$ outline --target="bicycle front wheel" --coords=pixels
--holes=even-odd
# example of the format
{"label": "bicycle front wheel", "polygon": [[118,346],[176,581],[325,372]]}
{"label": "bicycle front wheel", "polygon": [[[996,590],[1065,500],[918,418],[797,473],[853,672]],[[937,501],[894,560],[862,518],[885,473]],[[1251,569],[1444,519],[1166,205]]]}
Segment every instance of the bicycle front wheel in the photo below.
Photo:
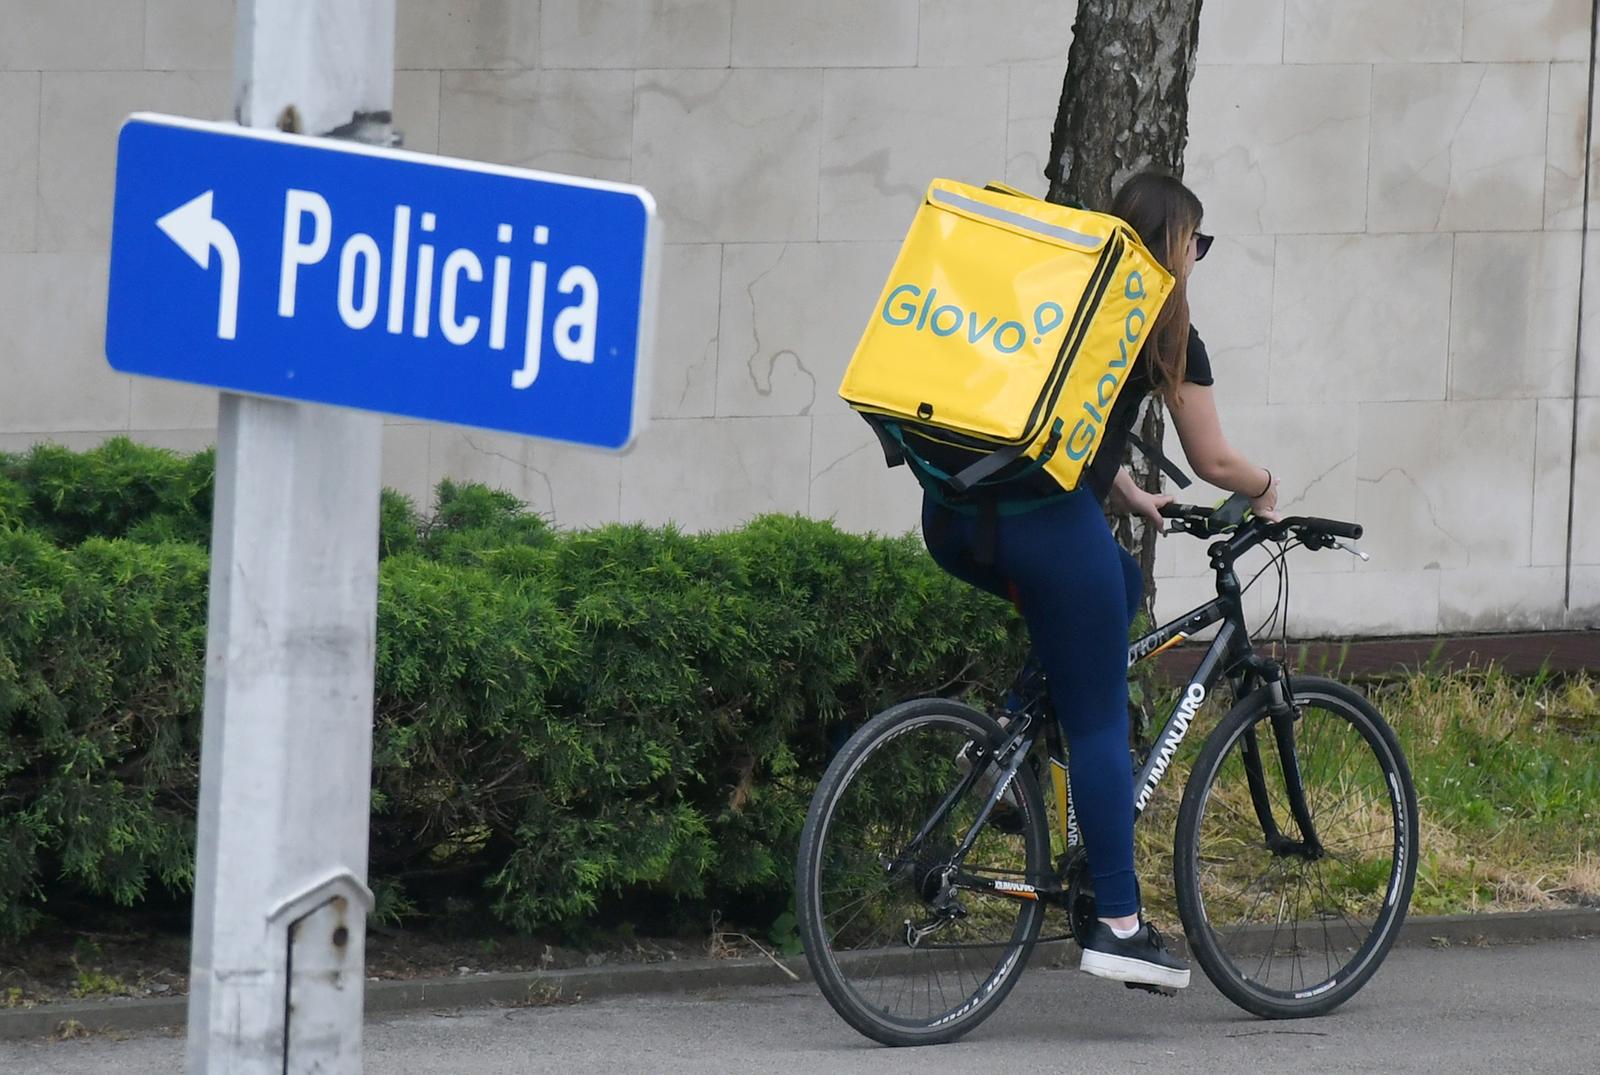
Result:
{"label": "bicycle front wheel", "polygon": [[[1294,723],[1294,755],[1287,766],[1269,717],[1265,690],[1251,693],[1235,706],[1208,739],[1193,769],[1181,803],[1175,841],[1175,883],[1182,922],[1195,957],[1217,988],[1243,1009],[1270,1019],[1323,1015],[1356,994],[1378,968],[1398,934],[1408,907],[1417,866],[1417,801],[1409,770],[1394,732],[1362,694],[1330,680],[1296,676],[1290,684],[1301,713]],[[1297,767],[1315,842],[1303,839],[1288,792],[1291,772]]]}
{"label": "bicycle front wheel", "polygon": [[975,1027],[998,1007],[1018,979],[1042,924],[1043,908],[1032,888],[1043,884],[1048,867],[1048,832],[1042,795],[1030,766],[1024,763],[1012,784],[1016,812],[1006,824],[986,824],[960,862],[955,858],[993,784],[973,776],[969,750],[991,750],[1004,738],[998,723],[975,709],[946,699],[922,699],[889,709],[864,725],[835,757],[817,788],[802,832],[797,867],[797,914],[805,953],[817,984],[834,1009],[856,1030],[888,1046],[931,1044],[953,1040]]}

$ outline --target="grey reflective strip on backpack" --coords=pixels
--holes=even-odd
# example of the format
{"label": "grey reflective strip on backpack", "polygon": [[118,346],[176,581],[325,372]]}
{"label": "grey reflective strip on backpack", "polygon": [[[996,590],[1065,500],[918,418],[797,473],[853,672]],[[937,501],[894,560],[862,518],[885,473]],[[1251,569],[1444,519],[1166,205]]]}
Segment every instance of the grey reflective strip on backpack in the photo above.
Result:
{"label": "grey reflective strip on backpack", "polygon": [[956,194],[940,189],[934,189],[930,194],[930,200],[957,208],[988,219],[1007,224],[1035,233],[1093,249],[1102,244],[1102,239],[1067,228],[1041,222],[1025,215],[1002,209]]}

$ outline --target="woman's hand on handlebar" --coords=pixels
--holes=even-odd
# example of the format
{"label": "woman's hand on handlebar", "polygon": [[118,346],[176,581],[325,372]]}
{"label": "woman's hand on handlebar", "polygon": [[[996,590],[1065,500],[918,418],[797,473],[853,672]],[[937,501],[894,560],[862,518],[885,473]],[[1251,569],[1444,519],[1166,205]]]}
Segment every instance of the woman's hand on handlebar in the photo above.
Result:
{"label": "woman's hand on handlebar", "polygon": [[1141,516],[1158,533],[1164,533],[1167,529],[1161,513],[1161,508],[1174,502],[1174,496],[1162,493],[1151,493],[1139,487],[1126,470],[1121,470],[1114,481],[1109,500],[1114,511]]}
{"label": "woman's hand on handlebar", "polygon": [[1281,517],[1276,510],[1279,490],[1279,481],[1274,475],[1270,480],[1266,491],[1260,496],[1250,498],[1250,507],[1252,514],[1271,522],[1281,521]]}
{"label": "woman's hand on handlebar", "polygon": [[1159,534],[1166,533],[1166,523],[1160,512],[1161,507],[1174,502],[1175,497],[1162,493],[1152,494],[1139,489],[1139,500],[1132,506],[1132,511],[1141,517]]}

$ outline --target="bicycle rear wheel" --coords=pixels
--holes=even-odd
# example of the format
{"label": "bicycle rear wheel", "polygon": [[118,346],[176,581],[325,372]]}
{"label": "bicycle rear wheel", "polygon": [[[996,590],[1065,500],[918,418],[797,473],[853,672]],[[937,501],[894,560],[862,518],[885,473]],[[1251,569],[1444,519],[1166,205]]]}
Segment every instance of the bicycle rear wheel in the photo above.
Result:
{"label": "bicycle rear wheel", "polygon": [[1286,790],[1285,767],[1267,710],[1266,691],[1250,693],[1231,710],[1208,739],[1195,764],[1182,799],[1175,838],[1175,881],[1182,921],[1195,958],[1219,990],[1244,1009],[1267,1018],[1290,1018],[1323,1015],[1354,995],[1376,971],[1397,936],[1408,907],[1417,866],[1417,803],[1407,763],[1393,731],[1362,694],[1330,680],[1298,676],[1290,684],[1301,714],[1295,725],[1295,751],[1309,815],[1321,849],[1305,847]]}
{"label": "bicycle rear wheel", "polygon": [[[1044,906],[1028,890],[1043,883],[1049,871],[1046,811],[1032,768],[1024,763],[1012,785],[1016,798],[1015,834],[986,824],[955,874],[949,868],[987,795],[982,781],[968,777],[959,761],[970,743],[992,750],[1005,735],[994,720],[970,707],[942,699],[923,699],[894,707],[865,724],[831,762],[814,796],[802,834],[797,865],[797,911],[805,953],[818,986],[835,1010],[856,1030],[888,1046],[949,1042],[972,1029],[996,1009],[1018,979],[1041,927]],[[1014,895],[1003,895],[982,886],[997,880],[1012,887]],[[946,804],[945,817],[929,827]]]}

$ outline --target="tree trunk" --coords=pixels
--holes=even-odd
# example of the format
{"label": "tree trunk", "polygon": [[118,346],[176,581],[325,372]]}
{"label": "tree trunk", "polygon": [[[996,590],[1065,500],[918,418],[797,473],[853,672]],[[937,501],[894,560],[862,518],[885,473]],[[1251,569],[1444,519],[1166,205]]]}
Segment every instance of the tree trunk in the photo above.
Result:
{"label": "tree trunk", "polygon": [[[1108,208],[1117,187],[1130,176],[1151,166],[1181,176],[1187,136],[1188,92],[1194,70],[1202,0],[1079,0],[1073,38],[1045,175],[1050,180],[1049,200],[1076,203],[1101,212]],[[1115,519],[1118,540],[1136,552],[1144,573],[1147,608],[1153,603],[1155,534],[1133,519]],[[1150,444],[1161,445],[1165,422],[1160,400],[1152,395],[1140,418],[1140,434]],[[1160,471],[1136,452],[1128,460],[1137,483],[1149,490],[1160,489]]]}

